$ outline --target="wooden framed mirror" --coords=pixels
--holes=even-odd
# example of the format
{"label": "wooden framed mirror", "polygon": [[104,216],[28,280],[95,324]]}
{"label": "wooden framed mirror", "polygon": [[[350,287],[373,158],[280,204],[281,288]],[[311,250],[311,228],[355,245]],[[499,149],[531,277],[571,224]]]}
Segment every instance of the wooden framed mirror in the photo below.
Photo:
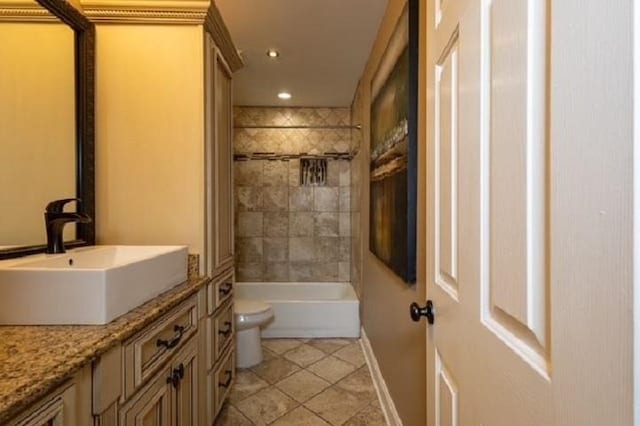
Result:
{"label": "wooden framed mirror", "polygon": [[68,2],[63,0],[0,0],[0,33],[3,43],[0,47],[0,67],[4,70],[0,80],[0,202],[0,260],[43,252],[47,246],[43,214],[47,203],[55,199],[78,197],[83,201],[74,207],[94,218],[93,223],[69,225],[64,235],[65,245],[71,247],[95,244],[94,144],[94,96],[95,30],[93,24]]}

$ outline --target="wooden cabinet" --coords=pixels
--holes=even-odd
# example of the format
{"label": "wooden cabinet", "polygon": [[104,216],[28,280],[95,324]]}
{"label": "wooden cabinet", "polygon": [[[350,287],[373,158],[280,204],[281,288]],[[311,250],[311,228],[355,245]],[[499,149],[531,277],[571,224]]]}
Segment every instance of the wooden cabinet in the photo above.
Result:
{"label": "wooden cabinet", "polygon": [[233,144],[232,73],[211,35],[205,31],[205,158],[207,178],[206,196],[207,200],[207,242],[207,273],[212,277],[218,275],[233,264],[234,245],[233,226]]}
{"label": "wooden cabinet", "polygon": [[122,408],[120,412],[120,419],[119,424],[122,426],[168,426],[172,424],[172,405],[171,384],[167,382],[167,378],[171,376],[171,368],[166,368],[160,372],[135,396],[126,403]]}

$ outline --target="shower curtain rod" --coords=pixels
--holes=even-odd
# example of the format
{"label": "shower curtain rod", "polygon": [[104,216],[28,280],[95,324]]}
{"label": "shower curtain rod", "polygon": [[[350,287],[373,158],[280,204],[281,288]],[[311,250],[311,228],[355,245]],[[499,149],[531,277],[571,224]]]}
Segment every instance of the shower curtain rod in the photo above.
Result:
{"label": "shower curtain rod", "polygon": [[234,126],[235,129],[354,129],[361,130],[362,126],[359,124],[357,125],[319,125],[315,126],[307,125],[288,125],[284,126],[272,125],[244,125]]}

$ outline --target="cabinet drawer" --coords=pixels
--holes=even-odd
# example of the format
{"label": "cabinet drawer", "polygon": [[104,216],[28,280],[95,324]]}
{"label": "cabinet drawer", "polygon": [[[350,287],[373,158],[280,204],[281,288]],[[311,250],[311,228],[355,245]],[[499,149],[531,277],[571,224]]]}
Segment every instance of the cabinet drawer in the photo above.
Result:
{"label": "cabinet drawer", "polygon": [[229,343],[233,340],[235,332],[235,327],[232,300],[229,303],[220,309],[218,311],[214,317],[207,317],[207,333],[208,339],[207,344],[207,370],[211,369],[223,353]]}
{"label": "cabinet drawer", "polygon": [[207,291],[207,313],[210,315],[228,300],[232,298],[233,292],[234,272],[232,268],[225,273],[216,278],[210,283],[208,284]]}
{"label": "cabinet drawer", "polygon": [[133,337],[125,346],[124,380],[125,384],[125,398],[129,398],[135,391],[139,387],[158,371],[168,359],[182,347],[197,331],[198,322],[197,301],[197,296],[194,295],[149,326],[141,333]]}
{"label": "cabinet drawer", "polygon": [[225,356],[216,369],[211,371],[207,377],[207,388],[209,416],[208,420],[208,424],[212,424],[215,418],[219,412],[233,384],[236,375],[235,364],[235,347],[231,345]]}

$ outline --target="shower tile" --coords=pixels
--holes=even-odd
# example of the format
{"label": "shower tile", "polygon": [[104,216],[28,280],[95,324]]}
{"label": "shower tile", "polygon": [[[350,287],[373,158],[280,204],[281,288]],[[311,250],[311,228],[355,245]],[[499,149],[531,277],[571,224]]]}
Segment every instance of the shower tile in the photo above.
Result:
{"label": "shower tile", "polygon": [[289,234],[289,214],[286,212],[264,212],[264,237],[287,237]]}
{"label": "shower tile", "polygon": [[244,263],[258,263],[263,261],[263,238],[237,238],[235,241],[235,249],[237,256],[237,260]]}
{"label": "shower tile", "polygon": [[340,239],[337,237],[318,237],[315,241],[315,260],[319,262],[336,262],[340,260],[340,256],[339,245]]}
{"label": "shower tile", "polygon": [[289,258],[292,262],[307,261],[313,261],[314,257],[314,242],[313,238],[305,237],[294,237],[289,239]]}
{"label": "shower tile", "polygon": [[289,173],[288,161],[264,161],[264,169],[263,182],[264,186],[287,186]]}
{"label": "shower tile", "polygon": [[234,181],[236,186],[261,186],[263,183],[263,160],[252,160],[248,161],[237,161],[234,165]]}
{"label": "shower tile", "polygon": [[264,187],[263,190],[263,211],[287,211],[288,203],[288,186],[279,186],[277,187]]}
{"label": "shower tile", "polygon": [[262,188],[253,186],[238,186],[235,191],[236,201],[236,211],[240,212],[247,211],[261,211],[262,209],[263,197]]}
{"label": "shower tile", "polygon": [[338,188],[330,187],[314,187],[314,211],[331,212],[338,212]]}
{"label": "shower tile", "polygon": [[342,261],[346,261],[350,260],[351,256],[351,237],[341,237],[340,240],[340,260]]}
{"label": "shower tile", "polygon": [[312,236],[314,235],[314,213],[308,212],[293,212],[289,214],[289,236],[293,237]]}
{"label": "shower tile", "polygon": [[314,280],[313,268],[314,264],[311,262],[291,262],[289,269],[289,277],[290,281],[295,282],[309,282]]}
{"label": "shower tile", "polygon": [[350,262],[339,262],[338,265],[338,281],[341,282],[350,282],[351,278],[351,266]]}
{"label": "shower tile", "polygon": [[300,161],[296,159],[297,160],[290,160],[288,163],[288,182],[289,186],[294,187],[298,187],[300,184]]}
{"label": "shower tile", "polygon": [[350,176],[350,162],[346,161],[339,161],[339,185],[342,186],[349,186],[351,181]]}
{"label": "shower tile", "polygon": [[338,279],[338,262],[323,262],[321,263],[315,263],[313,269],[313,275],[314,281],[326,282],[337,281]]}
{"label": "shower tile", "polygon": [[314,203],[314,196],[313,187],[296,187],[290,189],[289,196],[289,207],[290,211],[313,211]]}
{"label": "shower tile", "polygon": [[263,212],[239,212],[237,216],[237,220],[236,235],[239,237],[263,237]]}
{"label": "shower tile", "polygon": [[263,263],[242,263],[236,266],[236,280],[242,282],[259,282],[264,280],[263,275]]}
{"label": "shower tile", "polygon": [[340,213],[339,220],[339,233],[341,237],[350,237],[351,235],[351,217],[350,213],[346,212],[347,213]]}
{"label": "shower tile", "polygon": [[264,281],[269,282],[285,282],[289,281],[289,262],[270,262],[264,264]]}
{"label": "shower tile", "polygon": [[335,187],[339,186],[339,162],[336,160],[328,160],[327,181],[327,186],[331,187]]}
{"label": "shower tile", "polygon": [[339,234],[339,213],[314,213],[314,221],[315,235],[321,237],[337,237]]}
{"label": "shower tile", "polygon": [[339,188],[339,210],[342,212],[347,212],[351,210],[350,191],[350,187],[348,186],[344,186]]}
{"label": "shower tile", "polygon": [[275,238],[269,237],[264,239],[263,245],[264,255],[264,262],[284,262],[288,260],[288,250],[289,238]]}

